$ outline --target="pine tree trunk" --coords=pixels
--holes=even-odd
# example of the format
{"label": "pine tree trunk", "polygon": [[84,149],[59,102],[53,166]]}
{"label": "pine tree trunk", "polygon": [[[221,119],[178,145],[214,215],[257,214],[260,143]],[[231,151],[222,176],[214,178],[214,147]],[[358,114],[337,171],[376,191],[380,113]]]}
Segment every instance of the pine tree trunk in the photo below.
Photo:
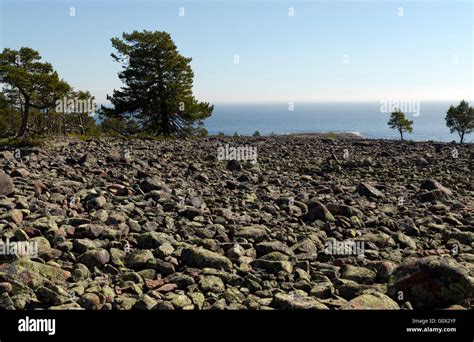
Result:
{"label": "pine tree trunk", "polygon": [[85,121],[83,117],[83,114],[79,114],[79,124],[80,130],[82,135],[84,136],[86,135],[85,126]]}
{"label": "pine tree trunk", "polygon": [[30,101],[29,97],[26,97],[25,99],[25,103],[23,113],[21,126],[18,132],[17,137],[23,137],[25,134],[28,122],[30,106]]}

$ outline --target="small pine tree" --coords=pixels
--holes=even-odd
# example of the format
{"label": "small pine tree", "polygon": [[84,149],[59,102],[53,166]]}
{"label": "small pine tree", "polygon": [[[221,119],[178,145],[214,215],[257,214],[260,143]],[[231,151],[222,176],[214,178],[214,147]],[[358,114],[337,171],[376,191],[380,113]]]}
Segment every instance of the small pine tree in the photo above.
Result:
{"label": "small pine tree", "polygon": [[258,130],[254,132],[253,135],[255,137],[260,137],[261,135],[259,131]]}
{"label": "small pine tree", "polygon": [[407,132],[411,133],[413,130],[413,121],[406,118],[404,113],[398,109],[391,113],[390,121],[389,119],[388,124],[392,129],[398,130],[400,134],[401,139],[403,142],[403,132]]}
{"label": "small pine tree", "polygon": [[474,108],[469,106],[469,103],[463,100],[462,100],[459,105],[455,107],[451,105],[447,113],[445,118],[447,127],[450,128],[450,133],[457,132],[460,138],[461,145],[464,141],[465,134],[468,134],[474,131]]}

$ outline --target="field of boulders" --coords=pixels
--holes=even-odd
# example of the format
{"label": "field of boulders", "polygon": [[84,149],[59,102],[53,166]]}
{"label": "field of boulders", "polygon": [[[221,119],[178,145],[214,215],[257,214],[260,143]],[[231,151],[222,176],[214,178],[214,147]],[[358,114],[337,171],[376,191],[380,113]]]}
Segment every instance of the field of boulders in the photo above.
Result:
{"label": "field of boulders", "polygon": [[[0,247],[17,243],[29,244],[38,253],[0,253],[0,309],[88,309],[92,310],[229,309],[472,309],[474,294],[474,187],[473,174],[474,146],[442,143],[307,137],[272,136],[268,137],[212,137],[196,140],[55,139],[40,147],[0,147]],[[216,152],[223,145],[255,148],[257,153],[256,163],[243,160],[220,160]]]}

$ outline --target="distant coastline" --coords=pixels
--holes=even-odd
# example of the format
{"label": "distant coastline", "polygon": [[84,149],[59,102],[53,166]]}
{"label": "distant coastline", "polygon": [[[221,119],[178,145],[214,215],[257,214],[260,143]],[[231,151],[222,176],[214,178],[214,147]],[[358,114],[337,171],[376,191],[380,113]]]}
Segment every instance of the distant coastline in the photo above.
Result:
{"label": "distant coastline", "polygon": [[303,133],[291,133],[286,135],[297,137],[313,137],[327,139],[335,138],[338,139],[365,139],[365,138],[361,133],[357,132],[307,132]]}
{"label": "distant coastline", "polygon": [[[354,134],[366,139],[399,139],[399,133],[387,125],[391,113],[386,113],[378,101],[359,103],[355,102],[311,103],[296,103],[293,110],[289,110],[288,105],[283,103],[250,104],[246,103],[238,104],[216,104],[212,116],[204,121],[204,126],[210,135],[222,134],[231,136],[236,134],[250,136],[258,131],[262,136],[290,134],[295,135],[319,135],[334,132],[334,134]],[[441,101],[420,102],[420,109],[416,116],[412,113],[407,113],[407,118],[413,121],[413,132],[404,136],[405,140],[450,142],[459,139],[458,134],[451,134],[445,122],[446,111],[453,102]],[[473,135],[466,136],[465,142],[473,142]]]}

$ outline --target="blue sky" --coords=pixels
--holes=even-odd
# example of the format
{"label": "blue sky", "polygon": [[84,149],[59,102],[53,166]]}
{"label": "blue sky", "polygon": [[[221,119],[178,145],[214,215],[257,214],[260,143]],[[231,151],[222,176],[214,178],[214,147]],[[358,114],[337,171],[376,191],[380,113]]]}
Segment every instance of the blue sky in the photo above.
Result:
{"label": "blue sky", "polygon": [[[120,66],[112,60],[110,38],[135,30],[160,30],[169,32],[183,55],[193,58],[192,66],[195,73],[194,90],[198,99],[212,102],[323,101],[377,101],[389,98],[427,100],[453,100],[474,99],[473,48],[474,5],[472,1],[414,1],[408,2],[386,1],[204,1],[44,1],[1,0],[0,47],[18,48],[22,46],[29,46],[39,51],[45,60],[51,62],[61,76],[77,89],[89,89],[99,103],[104,103],[105,96],[121,85],[117,76]],[[70,7],[75,8],[75,16],[70,16]],[[289,7],[294,8],[294,16],[289,16]],[[180,7],[184,7],[185,15],[180,17]]]}

